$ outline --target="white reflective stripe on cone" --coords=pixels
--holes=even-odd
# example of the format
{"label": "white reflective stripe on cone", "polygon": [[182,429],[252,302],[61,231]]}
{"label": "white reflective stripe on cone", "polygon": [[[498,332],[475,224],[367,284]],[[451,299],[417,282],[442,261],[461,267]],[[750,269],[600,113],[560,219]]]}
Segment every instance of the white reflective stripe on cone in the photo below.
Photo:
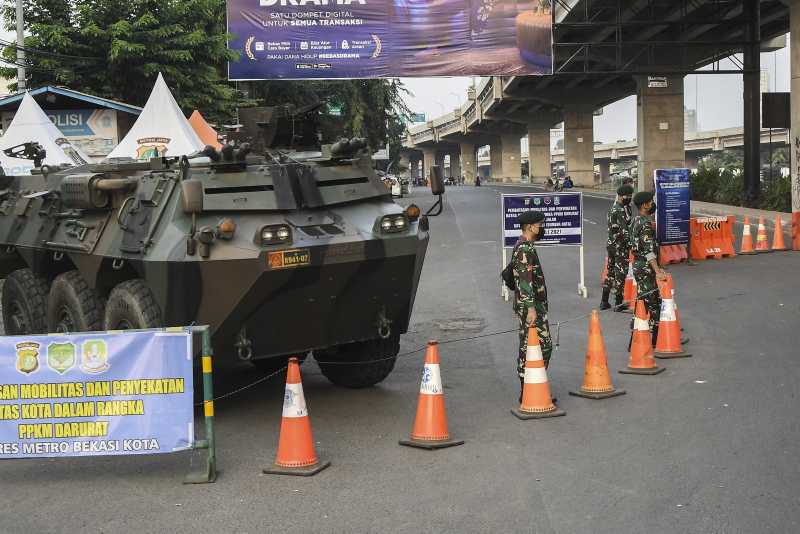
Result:
{"label": "white reflective stripe on cone", "polygon": [[538,361],[543,360],[543,358],[540,345],[528,345],[526,355],[526,361]]}
{"label": "white reflective stripe on cone", "polygon": [[660,322],[676,321],[676,316],[674,310],[675,309],[673,299],[663,299],[661,308],[660,313]]}
{"label": "white reflective stripe on cone", "polygon": [[751,235],[750,225],[748,224],[746,225],[744,225],[743,234],[744,235]]}
{"label": "white reflective stripe on cone", "polygon": [[765,225],[763,224],[759,224],[758,226],[758,230],[760,231],[764,230],[765,232]]}
{"label": "white reflective stripe on cone", "polygon": [[283,417],[288,418],[293,418],[306,417],[308,414],[303,392],[302,384],[286,384],[283,408]]}
{"label": "white reflective stripe on cone", "polygon": [[442,394],[443,389],[441,382],[440,368],[439,364],[424,364],[420,390],[420,393],[432,395],[435,394]]}
{"label": "white reflective stripe on cone", "polygon": [[644,331],[648,331],[649,329],[649,324],[647,320],[641,319],[637,317],[634,320],[634,328],[635,330]]}
{"label": "white reflective stripe on cone", "polygon": [[547,382],[547,376],[544,367],[526,367],[524,374],[524,384],[538,384]]}

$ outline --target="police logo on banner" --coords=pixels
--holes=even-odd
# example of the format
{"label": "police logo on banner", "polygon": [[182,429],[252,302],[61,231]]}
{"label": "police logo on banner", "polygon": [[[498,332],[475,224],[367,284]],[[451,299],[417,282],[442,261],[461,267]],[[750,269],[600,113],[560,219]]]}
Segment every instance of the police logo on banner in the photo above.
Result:
{"label": "police logo on banner", "polygon": [[50,343],[47,348],[47,361],[48,367],[62,375],[76,364],[76,346],[72,343],[64,342],[66,343]]}
{"label": "police logo on banner", "polygon": [[110,368],[108,361],[108,352],[106,342],[100,339],[84,341],[81,348],[81,362],[80,369],[86,373],[93,374],[104,372]]}
{"label": "police logo on banner", "polygon": [[35,342],[27,342],[21,342],[16,344],[16,369],[23,374],[29,374],[35,372],[39,367],[39,362],[38,360],[40,344]]}

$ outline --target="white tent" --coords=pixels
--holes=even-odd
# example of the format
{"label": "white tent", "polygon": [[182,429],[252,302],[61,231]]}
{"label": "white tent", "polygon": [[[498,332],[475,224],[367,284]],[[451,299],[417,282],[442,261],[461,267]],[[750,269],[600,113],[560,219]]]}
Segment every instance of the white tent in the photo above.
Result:
{"label": "white tent", "polygon": [[0,163],[6,175],[23,175],[30,174],[34,166],[34,161],[6,156],[2,151],[8,148],[28,142],[37,142],[46,150],[46,156],[42,164],[51,165],[58,165],[62,164],[79,165],[89,162],[90,158],[77,147],[71,144],[43,111],[30,94],[26,92],[12,121],[0,141]]}
{"label": "white tent", "polygon": [[152,157],[165,156],[169,157],[190,154],[203,149],[204,145],[183,114],[160,73],[145,106],[131,129],[115,149],[106,158],[132,158],[146,161]]}

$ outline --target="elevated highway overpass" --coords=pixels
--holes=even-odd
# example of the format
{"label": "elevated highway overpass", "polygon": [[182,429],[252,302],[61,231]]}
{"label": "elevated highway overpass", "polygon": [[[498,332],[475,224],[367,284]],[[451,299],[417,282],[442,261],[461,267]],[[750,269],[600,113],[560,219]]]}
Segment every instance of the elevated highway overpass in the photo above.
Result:
{"label": "elevated highway overpass", "polygon": [[[492,175],[506,182],[520,181],[520,139],[527,135],[531,177],[541,179],[550,174],[551,156],[549,130],[555,124],[564,122],[564,159],[568,171],[577,184],[588,185],[594,182],[593,111],[633,94],[637,95],[637,150],[639,177],[650,176],[653,168],[685,165],[683,97],[683,76],[692,73],[730,73],[744,76],[745,127],[742,135],[747,186],[750,196],[758,195],[759,101],[760,51],[789,30],[790,17],[789,0],[555,0],[554,8],[553,76],[501,77],[483,78],[477,87],[469,89],[464,103],[456,109],[425,124],[410,128],[404,143],[408,163],[421,161],[425,173],[448,154],[455,170],[470,179],[476,174],[476,147],[491,145]],[[733,59],[734,68],[720,69],[720,60],[743,52],[743,61]],[[641,188],[651,187],[648,180],[642,180]]]}

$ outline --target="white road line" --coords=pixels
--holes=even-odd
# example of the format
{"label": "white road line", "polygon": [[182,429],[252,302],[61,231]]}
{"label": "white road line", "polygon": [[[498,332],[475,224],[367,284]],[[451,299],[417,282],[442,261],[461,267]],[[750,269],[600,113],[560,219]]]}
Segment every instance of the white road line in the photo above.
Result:
{"label": "white road line", "polygon": [[586,222],[591,223],[589,224],[597,225],[598,223],[587,218],[582,219]]}

